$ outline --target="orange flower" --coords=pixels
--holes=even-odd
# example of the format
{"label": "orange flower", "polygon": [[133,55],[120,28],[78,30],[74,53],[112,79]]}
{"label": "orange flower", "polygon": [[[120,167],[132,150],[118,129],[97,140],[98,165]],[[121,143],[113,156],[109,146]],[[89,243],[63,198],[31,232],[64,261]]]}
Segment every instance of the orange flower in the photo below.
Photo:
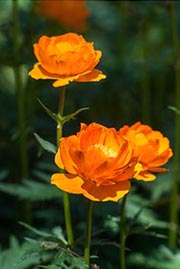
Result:
{"label": "orange flower", "polygon": [[86,1],[84,0],[40,0],[36,8],[36,11],[40,14],[46,17],[54,20],[58,22],[66,27],[68,27],[71,29],[79,31],[84,30],[87,28],[87,18],[89,14],[89,12],[87,8],[86,7]]}
{"label": "orange flower", "polygon": [[129,141],[134,142],[134,157],[137,158],[137,163],[135,167],[136,174],[135,174],[134,178],[143,180],[147,181],[154,180],[156,177],[153,172],[167,172],[166,168],[160,167],[165,164],[173,154],[171,149],[169,145],[169,141],[168,138],[164,137],[159,131],[155,131],[147,125],[143,125],[139,121],[130,127],[129,126],[125,126],[119,130],[121,135]]}
{"label": "orange flower", "polygon": [[55,158],[55,162],[60,168],[65,170],[67,173],[57,173],[52,175],[51,183],[55,185],[62,190],[70,193],[81,194],[91,200],[98,201],[116,201],[123,197],[130,189],[129,179],[134,176],[134,168],[136,163],[132,158],[133,150],[130,143],[121,136],[120,133],[113,128],[108,128],[96,123],[91,123],[90,125],[82,124],[80,130],[77,134],[65,138],[61,138],[59,148]]}
{"label": "orange flower", "polygon": [[34,66],[34,67],[29,73],[30,76],[35,79],[52,79],[56,81],[53,84],[54,87],[57,87],[69,84],[69,82],[75,81],[82,82],[98,81],[107,77],[99,70],[94,68],[98,63],[101,57],[102,53],[98,50],[94,50],[93,44],[92,42],[88,42],[80,35],[73,33],[69,33],[63,35],[51,37],[46,36],[42,36],[39,40],[37,44],[34,44],[34,52],[36,57],[38,61]]}

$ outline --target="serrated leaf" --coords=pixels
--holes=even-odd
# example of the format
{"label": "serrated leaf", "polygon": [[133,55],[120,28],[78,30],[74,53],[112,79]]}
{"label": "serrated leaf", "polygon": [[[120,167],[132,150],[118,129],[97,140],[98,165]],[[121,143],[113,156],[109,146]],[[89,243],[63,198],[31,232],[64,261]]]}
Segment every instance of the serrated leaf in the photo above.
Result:
{"label": "serrated leaf", "polygon": [[55,259],[53,260],[51,264],[44,266],[40,266],[40,268],[51,269],[87,269],[89,268],[87,264],[85,263],[84,259],[80,257],[75,255],[75,253],[73,253],[70,251],[65,249],[61,249],[58,254],[57,254]]}
{"label": "serrated leaf", "polygon": [[54,227],[52,231],[52,232],[56,238],[62,242],[63,242],[66,246],[68,242],[67,241],[65,238],[65,236],[64,236],[62,228],[59,226],[58,227]]}
{"label": "serrated leaf", "polygon": [[[10,239],[9,249],[1,250],[0,255],[0,268],[3,269],[27,269],[31,267],[33,265],[38,263],[39,257],[31,255],[30,252],[30,245],[26,242],[25,242],[20,245],[17,239],[13,236],[11,236]],[[26,252],[28,253],[27,258],[28,259],[22,259],[19,257],[23,257]],[[33,251],[35,250],[31,250],[31,254]]]}
{"label": "serrated leaf", "polygon": [[34,133],[34,135],[36,139],[42,147],[43,149],[51,153],[56,154],[57,149],[55,145],[48,141],[42,138],[36,133]]}

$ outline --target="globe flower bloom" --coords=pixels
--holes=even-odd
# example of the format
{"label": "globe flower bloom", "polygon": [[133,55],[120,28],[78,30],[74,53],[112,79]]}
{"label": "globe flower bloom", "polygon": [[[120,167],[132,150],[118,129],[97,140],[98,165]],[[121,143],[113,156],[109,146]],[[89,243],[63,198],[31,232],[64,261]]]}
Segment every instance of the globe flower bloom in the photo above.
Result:
{"label": "globe flower bloom", "polygon": [[173,154],[169,144],[169,140],[160,133],[162,132],[152,130],[151,126],[140,124],[142,123],[138,122],[129,127],[127,125],[119,129],[121,135],[126,139],[134,143],[134,157],[137,158],[137,163],[135,167],[136,174],[135,174],[134,178],[137,179],[148,181],[154,180],[156,177],[154,173],[156,172],[160,172],[162,173],[167,172],[167,169],[161,166],[165,164]]}
{"label": "globe flower bloom", "polygon": [[90,125],[82,124],[79,132],[75,135],[63,138],[60,139],[60,145],[57,153],[55,157],[55,162],[59,168],[63,169],[67,172],[53,174],[51,178],[51,183],[56,185],[60,189],[67,192],[77,194],[81,194],[91,200],[96,201],[117,201],[125,195],[129,191],[130,187],[129,179],[134,176],[134,169],[136,162],[133,157],[133,148],[131,147],[131,143],[123,138],[118,131],[113,128],[108,128],[96,123],[91,123]]}
{"label": "globe flower bloom", "polygon": [[68,33],[63,35],[50,37],[46,36],[42,36],[34,46],[34,52],[36,57],[38,61],[33,68],[29,73],[30,76],[35,79],[52,79],[56,81],[53,84],[54,87],[57,87],[66,85],[73,81],[84,82],[98,81],[107,77],[100,71],[94,67],[99,63],[99,61],[103,53],[99,50],[95,50],[92,42],[88,42],[80,35],[73,33]]}
{"label": "globe flower bloom", "polygon": [[59,23],[64,26],[76,31],[83,31],[87,29],[87,19],[89,15],[89,12],[86,6],[86,1],[84,0],[52,0],[54,1],[48,0],[42,0],[38,2],[38,3],[35,10],[41,15],[53,20]]}

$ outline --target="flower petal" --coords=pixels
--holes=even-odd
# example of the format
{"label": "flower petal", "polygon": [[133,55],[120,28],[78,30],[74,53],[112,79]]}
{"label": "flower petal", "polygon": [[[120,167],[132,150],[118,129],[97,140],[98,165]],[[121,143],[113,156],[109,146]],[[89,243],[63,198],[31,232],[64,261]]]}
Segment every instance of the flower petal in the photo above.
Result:
{"label": "flower petal", "polygon": [[101,70],[95,69],[90,72],[84,75],[80,75],[78,79],[76,79],[77,82],[81,82],[100,81],[101,79],[105,79],[106,77],[107,76],[100,71]]}
{"label": "flower petal", "polygon": [[55,87],[59,87],[67,85],[71,82],[75,81],[78,76],[70,76],[72,77],[60,78],[53,83],[54,88]]}
{"label": "flower petal", "polygon": [[138,173],[133,177],[138,180],[148,181],[152,181],[156,179],[156,176],[149,171],[141,171],[143,172]]}
{"label": "flower petal", "polygon": [[53,174],[51,178],[51,184],[53,184],[57,186],[60,189],[66,192],[77,194],[83,194],[84,192],[84,191],[81,187],[83,183],[83,181],[80,177],[76,176],[74,176],[67,174],[55,173],[57,174]]}
{"label": "flower petal", "polygon": [[29,73],[30,76],[35,79],[58,79],[58,75],[49,73],[45,70],[42,67],[39,63],[36,63],[33,68]]}
{"label": "flower petal", "polygon": [[66,169],[64,167],[64,163],[62,161],[60,152],[60,148],[58,148],[58,150],[55,156],[55,162],[58,167],[62,169]]}
{"label": "flower petal", "polygon": [[[77,157],[78,158],[77,162],[77,164],[79,160],[78,156],[79,156],[77,147],[78,143],[77,138],[74,134],[72,137],[71,135],[68,139],[66,138],[62,138],[60,141],[61,146],[59,150],[58,149],[59,155],[58,153],[56,154],[57,158],[58,159],[55,159],[57,165],[63,163],[64,165],[64,169],[70,174],[76,175],[77,174],[77,170],[76,159],[74,156],[78,155]],[[76,148],[75,146],[76,144]],[[75,147],[75,151],[74,149]]]}
{"label": "flower petal", "polygon": [[112,201],[116,202],[126,194],[127,194],[130,188],[130,183],[127,179],[126,181],[118,182],[117,184],[107,185],[102,185],[98,186],[94,183],[91,181],[86,181],[82,186],[82,188],[86,190],[86,192],[82,194],[87,198],[94,201]]}
{"label": "flower petal", "polygon": [[66,77],[61,77],[60,75],[47,72],[46,70],[42,68],[42,66],[38,63],[36,63],[33,68],[29,73],[30,76],[35,79],[56,79],[56,80],[53,84],[54,87],[58,87],[66,85],[70,84],[69,83],[78,79],[79,75],[72,76]]}

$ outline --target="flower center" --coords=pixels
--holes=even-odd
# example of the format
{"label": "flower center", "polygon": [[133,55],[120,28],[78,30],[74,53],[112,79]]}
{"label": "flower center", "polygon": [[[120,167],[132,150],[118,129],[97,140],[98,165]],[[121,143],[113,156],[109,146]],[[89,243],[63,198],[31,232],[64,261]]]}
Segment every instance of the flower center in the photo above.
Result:
{"label": "flower center", "polygon": [[111,148],[107,148],[105,145],[99,144],[95,144],[94,146],[95,148],[99,148],[106,156],[112,158],[116,158],[117,157],[117,153],[112,149]]}

